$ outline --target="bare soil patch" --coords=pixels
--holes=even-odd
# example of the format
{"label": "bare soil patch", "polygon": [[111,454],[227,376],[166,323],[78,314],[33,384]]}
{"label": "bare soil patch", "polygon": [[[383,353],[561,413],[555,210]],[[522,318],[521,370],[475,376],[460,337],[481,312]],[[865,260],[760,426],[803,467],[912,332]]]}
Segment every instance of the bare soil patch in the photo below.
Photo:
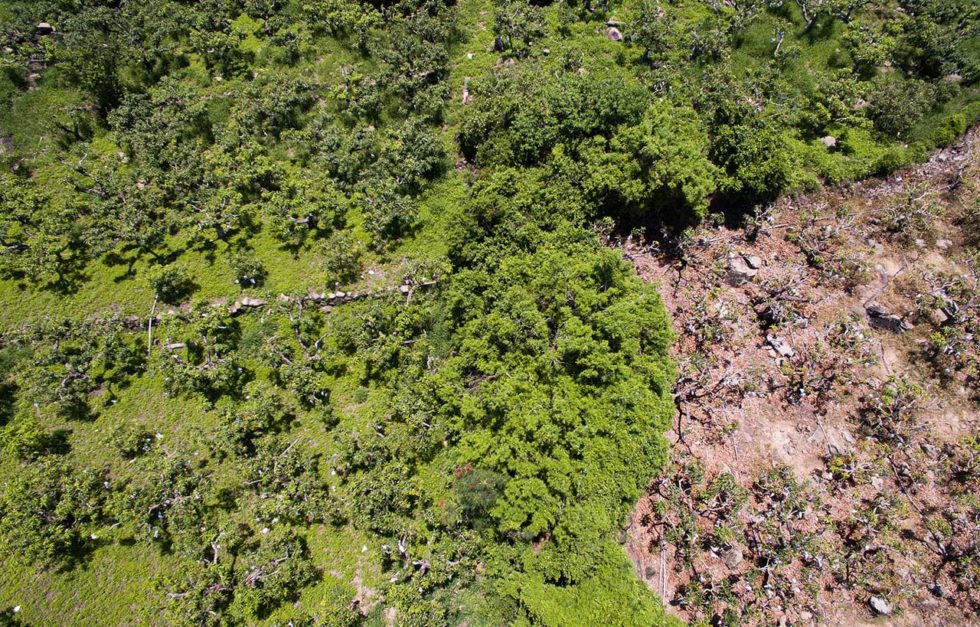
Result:
{"label": "bare soil patch", "polygon": [[683,620],[759,624],[888,624],[966,625],[980,620],[980,461],[977,363],[980,310],[977,286],[976,220],[980,174],[980,132],[975,128],[957,144],[936,153],[929,162],[888,177],[781,199],[736,230],[707,224],[677,241],[646,246],[632,238],[617,243],[644,279],[658,284],[679,336],[674,350],[680,366],[671,468],[653,480],[632,515],[626,546],[640,575]]}

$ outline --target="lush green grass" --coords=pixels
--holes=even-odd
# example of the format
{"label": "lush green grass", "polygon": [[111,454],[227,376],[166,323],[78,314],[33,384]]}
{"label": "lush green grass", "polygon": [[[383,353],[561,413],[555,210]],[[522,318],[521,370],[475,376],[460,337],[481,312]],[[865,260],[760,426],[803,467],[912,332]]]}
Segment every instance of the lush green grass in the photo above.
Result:
{"label": "lush green grass", "polygon": [[0,588],[0,606],[9,607],[21,606],[19,618],[26,624],[91,625],[127,625],[148,624],[147,617],[141,614],[141,610],[154,604],[158,595],[152,584],[153,579],[169,569],[178,568],[179,563],[156,551],[149,551],[140,544],[121,543],[110,537],[91,556],[84,566],[67,572],[41,571],[32,566],[24,566],[10,559],[0,562],[4,575],[4,583]]}

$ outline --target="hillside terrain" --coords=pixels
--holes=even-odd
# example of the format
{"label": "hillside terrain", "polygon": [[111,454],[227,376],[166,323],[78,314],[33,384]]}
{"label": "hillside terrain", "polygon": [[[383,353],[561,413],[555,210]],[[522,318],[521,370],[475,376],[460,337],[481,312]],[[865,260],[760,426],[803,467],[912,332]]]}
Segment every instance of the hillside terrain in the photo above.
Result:
{"label": "hillside terrain", "polygon": [[685,237],[681,252],[622,243],[641,276],[659,285],[679,338],[673,350],[679,362],[678,411],[671,437],[672,465],[652,482],[632,515],[628,545],[639,574],[687,621],[701,621],[729,615],[766,624],[862,624],[884,614],[895,624],[971,624],[977,613],[980,470],[977,333],[980,310],[978,239],[980,221],[980,145],[975,128],[960,142],[933,155],[927,164],[884,178],[780,199],[744,227],[706,226]]}
{"label": "hillside terrain", "polygon": [[0,584],[0,624],[115,625],[656,625],[694,623],[850,622],[875,616],[967,623],[977,619],[977,228],[975,128],[980,118],[980,8],[972,0],[616,0],[199,0],[0,0]]}

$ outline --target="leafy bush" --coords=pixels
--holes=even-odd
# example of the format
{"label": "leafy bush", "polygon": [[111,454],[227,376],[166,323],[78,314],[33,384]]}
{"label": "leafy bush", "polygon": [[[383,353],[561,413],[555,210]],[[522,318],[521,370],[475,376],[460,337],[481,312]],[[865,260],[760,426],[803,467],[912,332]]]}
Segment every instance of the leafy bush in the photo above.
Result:
{"label": "leafy bush", "polygon": [[157,298],[165,303],[176,304],[188,296],[196,287],[187,271],[181,265],[172,264],[156,267],[151,271],[148,280]]}
{"label": "leafy bush", "polygon": [[267,273],[262,263],[255,257],[254,253],[247,251],[239,251],[231,255],[230,263],[235,279],[235,283],[244,288],[249,287],[260,287],[264,281]]}
{"label": "leafy bush", "polygon": [[11,555],[17,559],[47,567],[65,567],[91,547],[87,533],[90,526],[103,521],[108,484],[106,473],[100,470],[88,469],[76,471],[67,466],[60,458],[45,457],[32,464],[22,468],[16,479],[5,486],[0,498],[0,535]]}

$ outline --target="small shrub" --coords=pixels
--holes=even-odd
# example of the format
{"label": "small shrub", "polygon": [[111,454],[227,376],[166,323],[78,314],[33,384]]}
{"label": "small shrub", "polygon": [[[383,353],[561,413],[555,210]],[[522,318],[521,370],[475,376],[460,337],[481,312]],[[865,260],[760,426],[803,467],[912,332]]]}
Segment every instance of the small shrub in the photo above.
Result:
{"label": "small shrub", "polygon": [[187,271],[183,267],[173,264],[156,268],[149,274],[149,281],[158,299],[167,304],[177,304],[195,290],[196,286],[191,279]]}
{"label": "small shrub", "polygon": [[109,445],[113,448],[125,459],[133,459],[147,452],[152,448],[154,441],[154,435],[144,428],[133,423],[124,423],[119,425],[114,429],[109,438]]}
{"label": "small shrub", "polygon": [[326,269],[326,285],[349,283],[357,279],[361,269],[362,259],[365,252],[365,246],[349,231],[336,231],[319,243],[319,251]]}
{"label": "small shrub", "polygon": [[234,282],[244,288],[249,287],[259,287],[263,283],[267,273],[263,265],[251,251],[238,251],[231,256],[230,265],[235,277]]}
{"label": "small shrub", "polygon": [[920,420],[925,390],[905,376],[892,376],[884,383],[873,388],[864,398],[861,413],[862,424],[868,434],[884,443],[907,446],[915,435],[926,428]]}

